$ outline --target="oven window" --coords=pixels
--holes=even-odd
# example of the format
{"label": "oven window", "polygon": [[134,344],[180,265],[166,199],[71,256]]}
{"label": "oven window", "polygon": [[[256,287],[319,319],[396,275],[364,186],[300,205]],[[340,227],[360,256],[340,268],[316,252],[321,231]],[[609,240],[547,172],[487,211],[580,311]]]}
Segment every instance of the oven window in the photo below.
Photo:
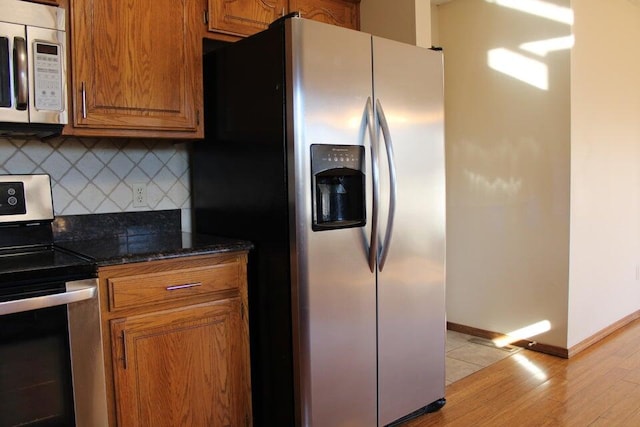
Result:
{"label": "oven window", "polygon": [[1,316],[0,317],[0,426],[74,426],[73,398],[66,305]]}

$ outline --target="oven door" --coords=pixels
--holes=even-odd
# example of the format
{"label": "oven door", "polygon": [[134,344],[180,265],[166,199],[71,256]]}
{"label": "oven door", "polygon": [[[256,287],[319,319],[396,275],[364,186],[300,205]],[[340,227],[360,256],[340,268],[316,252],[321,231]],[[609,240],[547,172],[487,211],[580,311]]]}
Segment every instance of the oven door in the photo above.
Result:
{"label": "oven door", "polygon": [[97,289],[97,278],[66,283],[66,292],[4,302],[0,303],[0,404],[0,426],[107,426],[106,393]]}

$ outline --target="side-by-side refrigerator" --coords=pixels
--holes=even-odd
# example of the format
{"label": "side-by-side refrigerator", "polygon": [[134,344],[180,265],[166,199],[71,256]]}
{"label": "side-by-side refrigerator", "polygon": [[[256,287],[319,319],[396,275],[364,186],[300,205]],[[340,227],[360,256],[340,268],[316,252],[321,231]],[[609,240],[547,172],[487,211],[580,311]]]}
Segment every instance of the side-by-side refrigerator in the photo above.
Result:
{"label": "side-by-side refrigerator", "polygon": [[194,232],[247,239],[255,245],[249,256],[249,310],[254,426],[384,426],[415,415],[439,409],[445,402],[445,194],[442,53],[296,17],[272,25],[271,29],[204,55],[206,140],[193,143],[191,170]]}

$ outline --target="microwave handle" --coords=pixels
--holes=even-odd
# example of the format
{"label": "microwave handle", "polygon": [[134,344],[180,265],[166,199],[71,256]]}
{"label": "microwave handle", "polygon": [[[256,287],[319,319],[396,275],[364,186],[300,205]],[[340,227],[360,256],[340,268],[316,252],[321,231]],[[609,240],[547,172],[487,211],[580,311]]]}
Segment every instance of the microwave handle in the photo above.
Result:
{"label": "microwave handle", "polygon": [[14,49],[13,53],[14,67],[14,84],[16,95],[16,110],[26,110],[28,106],[28,86],[27,63],[27,51],[26,42],[23,37],[14,37]]}

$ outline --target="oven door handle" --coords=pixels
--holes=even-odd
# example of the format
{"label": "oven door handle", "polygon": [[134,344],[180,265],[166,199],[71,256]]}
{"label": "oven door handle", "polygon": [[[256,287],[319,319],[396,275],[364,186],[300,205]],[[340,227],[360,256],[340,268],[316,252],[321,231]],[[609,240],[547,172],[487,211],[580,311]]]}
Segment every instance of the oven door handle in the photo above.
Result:
{"label": "oven door handle", "polygon": [[80,282],[69,282],[67,285],[67,291],[63,293],[54,294],[30,298],[8,301],[4,302],[0,302],[0,315],[4,315],[16,313],[32,311],[42,308],[64,305],[94,298],[97,293],[97,289],[96,285],[87,285]]}

